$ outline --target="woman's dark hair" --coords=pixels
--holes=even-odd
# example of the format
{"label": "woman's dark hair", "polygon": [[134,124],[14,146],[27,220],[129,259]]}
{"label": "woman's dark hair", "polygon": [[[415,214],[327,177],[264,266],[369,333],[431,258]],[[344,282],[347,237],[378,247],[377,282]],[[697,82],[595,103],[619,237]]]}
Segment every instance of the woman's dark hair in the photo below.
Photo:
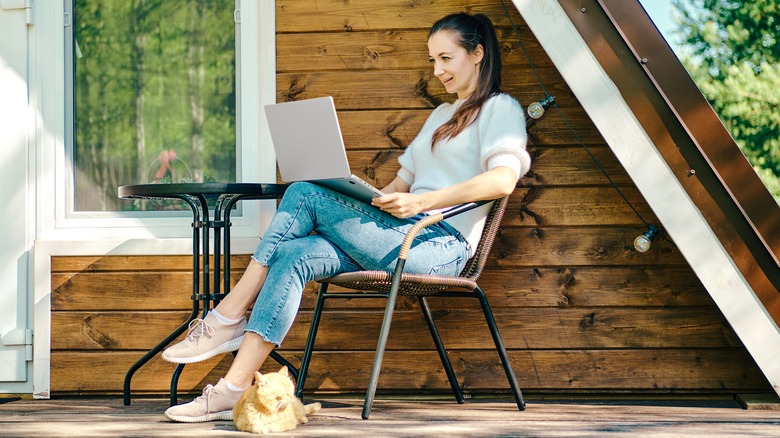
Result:
{"label": "woman's dark hair", "polygon": [[439,127],[435,132],[432,139],[432,148],[440,140],[457,136],[477,118],[484,103],[492,96],[501,92],[500,86],[501,78],[501,61],[498,42],[493,24],[485,14],[474,14],[458,13],[444,17],[436,22],[429,31],[429,38],[434,34],[441,31],[448,31],[454,36],[456,43],[462,47],[471,55],[480,44],[483,48],[483,58],[481,62],[477,86],[475,92],[462,102],[451,119]]}

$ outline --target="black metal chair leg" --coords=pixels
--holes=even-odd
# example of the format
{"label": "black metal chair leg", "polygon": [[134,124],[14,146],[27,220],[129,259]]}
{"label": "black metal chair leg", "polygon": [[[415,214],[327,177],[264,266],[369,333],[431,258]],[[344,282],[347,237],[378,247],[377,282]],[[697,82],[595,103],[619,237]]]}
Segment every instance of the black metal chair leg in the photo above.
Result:
{"label": "black metal chair leg", "polygon": [[325,295],[327,293],[328,283],[322,283],[320,286],[311,324],[300,368],[296,386],[296,397],[302,398],[302,394],[314,345],[320,319],[324,305]]}
{"label": "black metal chair leg", "polygon": [[474,292],[479,299],[486,321],[488,325],[508,380],[517,405],[520,411],[525,410],[526,406],[521,392],[518,386],[515,374],[508,357],[487,299],[482,289],[478,287]]}
{"label": "black metal chair leg", "polygon": [[362,419],[368,419],[369,417],[375,394],[384,354],[397,298],[400,286],[400,279],[406,262],[405,258],[399,258],[392,278],[391,289],[388,295],[386,308],[378,342],[371,374],[362,412]]}
{"label": "black metal chair leg", "polygon": [[430,331],[441,361],[455,397],[456,401],[460,404],[464,402],[464,398],[462,390],[459,385],[445,348],[441,339],[437,328],[426,299],[424,296],[419,296],[418,300]]}

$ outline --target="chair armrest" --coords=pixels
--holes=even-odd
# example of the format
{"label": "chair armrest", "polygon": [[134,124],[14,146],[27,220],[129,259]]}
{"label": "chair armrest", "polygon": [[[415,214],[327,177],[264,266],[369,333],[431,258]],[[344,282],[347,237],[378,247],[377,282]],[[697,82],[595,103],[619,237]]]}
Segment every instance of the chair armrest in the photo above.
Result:
{"label": "chair armrest", "polygon": [[438,223],[447,218],[469,211],[493,201],[494,200],[482,200],[459,205],[437,213],[426,216],[415,223],[407,233],[401,246],[398,258],[403,260],[407,259],[413,240],[421,230],[431,225]]}
{"label": "chair armrest", "polygon": [[442,211],[443,219],[447,219],[448,218],[465,212],[489,203],[496,200],[482,200],[480,201],[471,202],[452,207],[446,210]]}

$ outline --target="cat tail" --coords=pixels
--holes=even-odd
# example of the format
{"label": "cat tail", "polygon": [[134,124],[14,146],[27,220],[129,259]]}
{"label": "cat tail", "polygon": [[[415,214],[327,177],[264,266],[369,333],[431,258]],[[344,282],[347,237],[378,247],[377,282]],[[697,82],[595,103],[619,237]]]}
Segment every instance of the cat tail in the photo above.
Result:
{"label": "cat tail", "polygon": [[320,410],[321,408],[321,404],[317,402],[316,403],[312,403],[304,406],[304,411],[305,415],[309,415],[314,413]]}

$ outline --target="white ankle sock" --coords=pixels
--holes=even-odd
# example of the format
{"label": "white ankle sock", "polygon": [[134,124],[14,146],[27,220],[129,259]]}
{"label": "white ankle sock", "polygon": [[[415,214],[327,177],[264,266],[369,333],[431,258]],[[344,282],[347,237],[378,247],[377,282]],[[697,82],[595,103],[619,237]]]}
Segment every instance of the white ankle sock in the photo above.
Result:
{"label": "white ankle sock", "polygon": [[239,392],[243,393],[246,389],[247,388],[243,388],[243,389],[236,386],[231,383],[223,378],[223,379],[225,382],[228,389],[233,392]]}
{"label": "white ankle sock", "polygon": [[210,312],[220,323],[228,325],[235,324],[241,321],[243,318],[234,319],[230,319],[220,314],[216,309],[212,309]]}

